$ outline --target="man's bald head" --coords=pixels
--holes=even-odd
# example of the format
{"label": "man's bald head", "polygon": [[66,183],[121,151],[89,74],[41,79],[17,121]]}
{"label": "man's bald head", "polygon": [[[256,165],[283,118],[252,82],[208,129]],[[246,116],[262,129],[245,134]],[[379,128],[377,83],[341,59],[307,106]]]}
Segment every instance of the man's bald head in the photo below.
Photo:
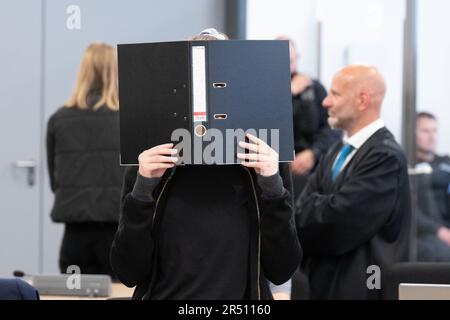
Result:
{"label": "man's bald head", "polygon": [[335,77],[336,78],[341,77],[350,91],[351,89],[355,95],[367,94],[369,98],[368,107],[378,109],[379,112],[386,93],[386,86],[384,78],[378,70],[374,66],[368,65],[350,65],[340,70]]}
{"label": "man's bald head", "polygon": [[346,130],[351,135],[367,125],[380,118],[381,108],[386,92],[386,86],[384,78],[381,74],[375,67],[368,65],[349,65],[338,72],[334,78],[330,92],[322,105],[329,110],[329,122],[332,127]]}

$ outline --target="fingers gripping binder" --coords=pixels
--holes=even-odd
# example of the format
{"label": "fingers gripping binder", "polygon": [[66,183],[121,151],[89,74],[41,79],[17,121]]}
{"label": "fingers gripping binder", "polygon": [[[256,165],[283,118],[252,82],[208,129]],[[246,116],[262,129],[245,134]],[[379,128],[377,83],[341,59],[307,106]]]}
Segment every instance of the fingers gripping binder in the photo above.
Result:
{"label": "fingers gripping binder", "polygon": [[[183,139],[184,146],[190,145],[191,150],[184,149],[181,156],[185,164],[232,164],[239,163],[236,157],[238,141],[243,141],[242,132],[250,132],[272,146],[279,154],[280,162],[294,161],[292,104],[290,85],[289,50],[288,41],[258,41],[228,40],[226,41],[188,41],[118,45],[121,146],[121,165],[137,165],[139,153],[154,146],[172,142],[176,145]],[[207,150],[213,156],[212,161],[203,157]],[[181,137],[180,133],[189,133],[190,137]]]}

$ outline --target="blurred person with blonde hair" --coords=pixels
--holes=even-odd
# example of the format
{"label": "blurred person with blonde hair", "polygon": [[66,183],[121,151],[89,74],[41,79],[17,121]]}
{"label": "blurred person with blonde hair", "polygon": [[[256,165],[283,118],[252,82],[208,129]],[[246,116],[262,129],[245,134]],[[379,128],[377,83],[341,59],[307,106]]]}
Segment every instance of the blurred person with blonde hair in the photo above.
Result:
{"label": "blurred person with blonde hair", "polygon": [[63,106],[49,118],[47,132],[47,147],[48,169],[51,188],[55,195],[51,216],[53,221],[66,224],[60,252],[59,266],[62,273],[66,273],[68,266],[77,265],[83,274],[113,274],[109,262],[109,251],[118,224],[120,193],[122,174],[119,161],[119,107],[116,51],[112,46],[104,43],[93,43],[85,51],[79,70],[73,93]]}

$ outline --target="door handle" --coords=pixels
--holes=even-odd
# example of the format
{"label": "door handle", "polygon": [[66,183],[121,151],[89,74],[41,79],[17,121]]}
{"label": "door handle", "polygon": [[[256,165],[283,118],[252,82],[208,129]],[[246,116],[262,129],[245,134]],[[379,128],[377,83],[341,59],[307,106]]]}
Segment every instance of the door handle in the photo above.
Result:
{"label": "door handle", "polygon": [[35,173],[37,164],[35,160],[33,159],[29,159],[31,160],[20,160],[15,163],[15,167],[18,168],[23,168],[27,170],[27,181],[29,186],[31,187],[35,185]]}

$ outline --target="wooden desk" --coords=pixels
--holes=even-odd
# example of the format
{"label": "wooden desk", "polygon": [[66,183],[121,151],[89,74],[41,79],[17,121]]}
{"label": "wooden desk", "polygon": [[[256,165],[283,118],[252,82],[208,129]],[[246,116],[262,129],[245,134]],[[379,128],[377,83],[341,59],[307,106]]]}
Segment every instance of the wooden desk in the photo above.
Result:
{"label": "wooden desk", "polygon": [[127,297],[131,298],[132,295],[134,291],[134,288],[129,288],[124,285],[120,283],[113,283],[112,285],[111,296],[109,297],[98,297],[76,296],[57,296],[45,295],[41,295],[41,300],[106,300],[112,298],[118,298]]}

